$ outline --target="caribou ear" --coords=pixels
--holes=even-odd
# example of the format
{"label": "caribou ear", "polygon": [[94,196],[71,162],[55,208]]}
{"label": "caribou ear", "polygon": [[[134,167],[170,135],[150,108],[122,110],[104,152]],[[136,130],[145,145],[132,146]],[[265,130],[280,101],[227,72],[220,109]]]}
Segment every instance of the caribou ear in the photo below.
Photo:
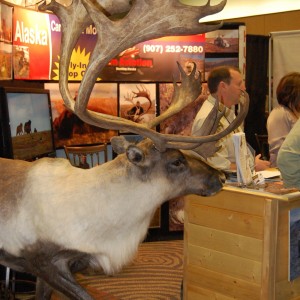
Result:
{"label": "caribou ear", "polygon": [[121,154],[126,152],[127,157],[130,162],[134,164],[138,164],[144,161],[144,156],[145,158],[143,151],[138,147],[131,143],[126,140],[124,136],[115,136],[111,138],[111,144],[113,149],[117,154]]}
{"label": "caribou ear", "polygon": [[111,138],[111,144],[114,152],[117,152],[115,153],[120,154],[125,153],[127,148],[129,147],[130,143],[126,140],[124,136],[115,136]]}
{"label": "caribou ear", "polygon": [[138,147],[131,143],[126,140],[124,136],[115,136],[111,138],[111,144],[114,152],[118,154],[122,154],[126,152],[127,157],[130,162],[134,164],[139,164],[143,162],[145,157],[143,151]]}
{"label": "caribou ear", "polygon": [[139,164],[144,161],[145,155],[144,157],[144,152],[138,147],[134,145],[131,145],[127,148],[126,153],[127,157],[130,162],[134,164]]}

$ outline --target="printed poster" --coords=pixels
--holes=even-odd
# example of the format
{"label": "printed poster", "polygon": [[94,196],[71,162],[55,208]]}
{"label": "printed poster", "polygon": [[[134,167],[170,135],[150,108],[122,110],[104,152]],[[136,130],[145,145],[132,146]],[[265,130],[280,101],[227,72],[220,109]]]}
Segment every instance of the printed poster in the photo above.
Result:
{"label": "printed poster", "polygon": [[[185,68],[189,69],[191,61],[196,62],[199,71],[203,71],[204,67],[204,48],[205,34],[188,36],[175,36],[156,39],[140,43],[124,51],[112,59],[100,74],[98,80],[113,81],[167,81],[180,80],[180,74],[178,70],[177,61]],[[14,69],[15,79],[42,80],[59,80],[59,68],[61,37],[61,25],[58,17],[54,14],[49,14],[16,7],[13,18],[14,30],[13,38],[14,56]],[[85,72],[91,54],[96,44],[97,34],[96,29],[92,24],[84,30],[75,47],[73,50],[69,67],[69,80],[76,81],[81,81]]]}
{"label": "printed poster", "polygon": [[0,30],[0,80],[7,80],[12,79],[12,11],[12,7],[8,6],[4,4],[0,3],[0,13],[1,17]]}
{"label": "printed poster", "polygon": [[52,59],[51,54],[52,47],[51,44],[51,34],[49,26],[49,15],[42,13],[17,7],[15,7],[14,10],[13,24],[14,32],[13,38],[14,74],[15,79],[45,80],[49,80],[50,76],[50,68]]}
{"label": "printed poster", "polygon": [[[238,54],[240,35],[238,27],[228,30],[221,30],[211,33],[182,36],[171,36],[142,42],[127,49],[111,59],[100,73],[97,81],[126,82],[138,82],[142,81],[165,82],[181,81],[180,74],[178,69],[177,62],[182,66],[187,73],[191,70],[191,62],[195,62],[198,70],[204,79],[211,66],[222,63],[242,66]],[[40,80],[59,80],[61,34],[61,25],[58,17],[54,14],[35,11],[15,6],[13,17],[13,62],[15,79]],[[90,24],[82,33],[72,52],[68,77],[70,81],[81,81],[85,72],[97,40],[97,31],[94,25]],[[206,57],[206,50],[209,56]]]}

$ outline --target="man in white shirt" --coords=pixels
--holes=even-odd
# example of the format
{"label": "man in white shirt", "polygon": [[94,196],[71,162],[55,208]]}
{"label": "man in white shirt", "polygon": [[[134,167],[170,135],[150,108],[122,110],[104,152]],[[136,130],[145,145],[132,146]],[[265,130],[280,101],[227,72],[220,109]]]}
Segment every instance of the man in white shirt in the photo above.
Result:
{"label": "man in white shirt", "polygon": [[[220,120],[217,130],[217,133],[223,130],[232,122],[235,117],[234,111],[232,109],[235,105],[239,104],[240,98],[245,88],[244,81],[239,70],[230,66],[224,66],[213,69],[210,73],[207,82],[210,94],[207,100],[203,104],[196,116],[192,128],[191,135],[199,136],[199,131],[208,115],[212,109],[217,99],[219,100],[221,109],[223,105],[227,108],[224,116]],[[208,162],[217,169],[226,170],[236,170],[234,148],[232,136],[234,131],[218,141],[217,146],[221,146],[219,150],[212,157],[208,158]],[[260,154],[255,157],[255,163],[253,157],[253,163],[256,171],[262,170],[268,168],[270,164],[268,161],[264,161],[260,159]],[[234,132],[243,131],[240,127]],[[194,152],[198,152],[196,148]]]}

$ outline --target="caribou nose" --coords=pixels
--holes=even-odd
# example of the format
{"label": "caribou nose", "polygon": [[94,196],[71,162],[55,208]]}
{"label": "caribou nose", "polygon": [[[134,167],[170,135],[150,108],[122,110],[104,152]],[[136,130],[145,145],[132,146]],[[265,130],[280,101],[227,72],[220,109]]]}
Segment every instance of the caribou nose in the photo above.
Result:
{"label": "caribou nose", "polygon": [[217,173],[219,174],[214,173],[208,180],[208,184],[206,189],[202,191],[201,196],[212,196],[219,192],[223,187],[223,183],[225,182],[225,178],[226,179],[224,174],[220,172]]}

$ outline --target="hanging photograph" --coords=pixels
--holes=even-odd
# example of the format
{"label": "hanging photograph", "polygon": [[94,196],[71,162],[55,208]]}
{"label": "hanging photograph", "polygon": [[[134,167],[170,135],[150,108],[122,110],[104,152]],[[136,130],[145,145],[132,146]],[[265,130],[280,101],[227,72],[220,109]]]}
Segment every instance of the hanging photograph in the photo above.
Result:
{"label": "hanging photograph", "polygon": [[13,58],[14,78],[17,79],[29,79],[30,75],[29,69],[30,63],[29,48],[25,46],[14,46],[13,49]]}
{"label": "hanging photograph", "polygon": [[12,79],[12,46],[13,45],[2,42],[0,42],[0,80],[8,80]]}
{"label": "hanging photograph", "polygon": [[9,141],[4,148],[5,156],[6,157],[31,161],[44,156],[52,155],[54,151],[53,135],[51,117],[50,102],[49,91],[42,89],[34,89],[14,87],[0,88],[0,96],[2,103],[1,103],[3,111],[1,124],[5,129],[4,140]]}
{"label": "hanging photograph", "polygon": [[[177,114],[168,119],[164,121],[160,124],[160,132],[163,133],[169,134],[190,135],[192,125],[193,121],[203,102],[207,97],[207,86],[205,82],[202,85],[202,96],[188,105]],[[160,111],[160,115],[161,114],[168,109],[172,102],[174,88],[173,84],[169,83],[160,83],[159,86]]]}
{"label": "hanging photograph", "polygon": [[[51,105],[53,120],[54,139],[56,148],[60,148],[66,145],[76,145],[104,143],[109,143],[112,136],[117,135],[118,131],[105,129],[90,125],[84,122],[71,112],[66,109],[60,93],[58,83],[46,83],[45,88],[50,90]],[[105,114],[117,116],[117,83],[96,83],[92,92],[87,108],[93,111]],[[70,83],[69,88],[70,92],[76,100],[79,83]]]}
{"label": "hanging photograph", "polygon": [[0,29],[0,41],[12,44],[12,14],[13,8],[10,6],[9,6],[2,3],[0,5],[1,20]]}
{"label": "hanging photograph", "polygon": [[239,51],[239,32],[238,28],[234,29],[223,29],[205,33],[205,43],[204,50],[205,48],[205,53],[238,53]]}
{"label": "hanging photograph", "polygon": [[228,66],[232,66],[238,68],[239,68],[239,61],[238,57],[215,57],[213,58],[205,58],[205,81],[207,81],[207,78],[211,70],[216,67],[221,66],[227,65]]}
{"label": "hanging photograph", "polygon": [[12,7],[8,6],[4,4],[0,3],[0,13],[1,17],[0,30],[0,80],[7,80],[12,79]]}
{"label": "hanging photograph", "polygon": [[146,123],[154,119],[156,115],[156,84],[152,83],[121,83],[119,86],[119,104],[120,108],[119,112],[119,116],[137,123]]}

